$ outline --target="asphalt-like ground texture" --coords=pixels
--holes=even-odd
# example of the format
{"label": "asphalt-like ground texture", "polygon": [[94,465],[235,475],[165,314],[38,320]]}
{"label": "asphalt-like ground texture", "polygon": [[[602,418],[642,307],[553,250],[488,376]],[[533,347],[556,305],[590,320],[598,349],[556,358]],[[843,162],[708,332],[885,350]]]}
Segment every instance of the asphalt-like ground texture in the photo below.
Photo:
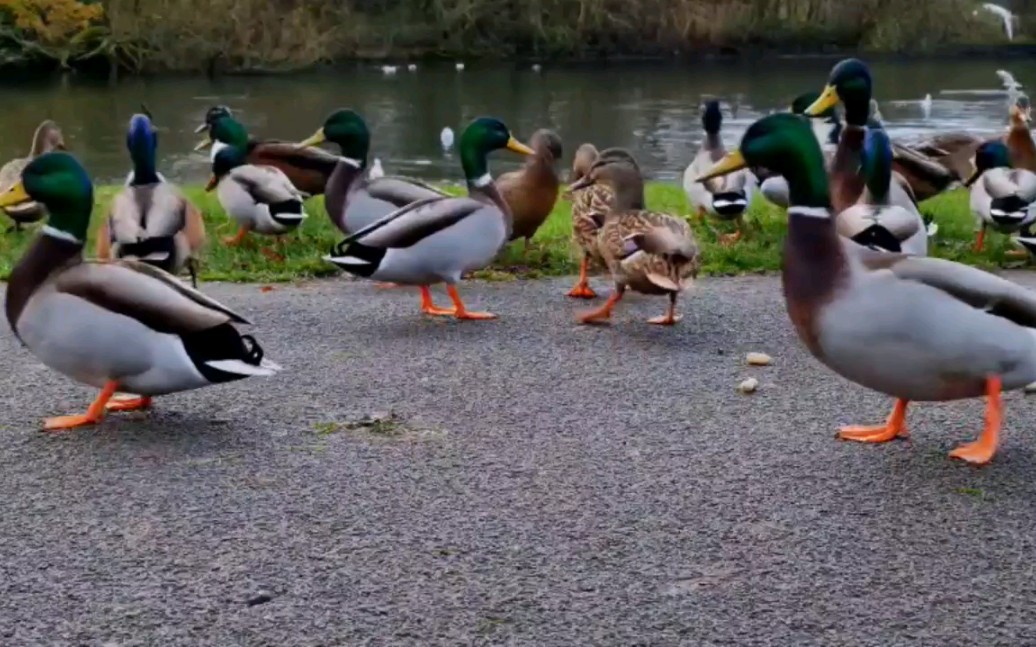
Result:
{"label": "asphalt-like ground texture", "polygon": [[[421,316],[413,289],[380,290],[365,282],[329,280],[263,291],[260,286],[206,285],[204,289],[257,323],[250,328],[284,373],[161,398],[150,413],[113,414],[99,427],[52,435],[37,431],[44,416],[82,412],[96,393],[42,366],[6,332],[0,340],[6,370],[0,377],[0,645],[27,645],[537,645],[1023,645],[1036,643],[1036,397],[1008,394],[1002,448],[992,464],[980,469],[949,460],[945,453],[982,430],[984,402],[912,405],[908,418],[913,440],[868,447],[834,439],[838,425],[882,422],[892,402],[836,376],[807,355],[787,320],[777,277],[703,280],[681,303],[687,318],[674,329],[647,325],[644,319],[664,312],[665,299],[630,296],[610,327],[578,327],[574,316],[589,305],[564,298],[571,280],[464,284],[468,305],[498,312],[497,322],[459,322]],[[746,366],[745,352],[764,351],[775,359],[771,367]],[[750,375],[761,380],[758,393],[742,395],[736,385]],[[1036,277],[1020,273],[1012,278],[1036,286]],[[356,424],[374,413],[377,424]]]}

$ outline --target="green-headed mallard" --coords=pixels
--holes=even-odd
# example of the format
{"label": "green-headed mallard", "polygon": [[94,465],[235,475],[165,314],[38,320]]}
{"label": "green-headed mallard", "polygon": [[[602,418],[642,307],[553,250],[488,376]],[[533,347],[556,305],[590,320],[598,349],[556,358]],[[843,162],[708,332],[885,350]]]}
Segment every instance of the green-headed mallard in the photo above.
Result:
{"label": "green-headed mallard", "polygon": [[[813,104],[820,96],[819,92],[811,91],[797,96],[790,105],[790,111],[794,114],[802,115],[809,119],[811,127],[824,154],[827,167],[829,168],[839,141],[843,125],[836,103],[813,115],[805,115],[805,110]],[[760,182],[759,191],[768,201],[782,208],[788,208],[788,187],[785,179],[762,167],[751,169]]]}
{"label": "green-headed mallard", "polygon": [[[573,238],[582,253],[579,276],[576,284],[566,295],[570,297],[588,299],[596,298],[596,294],[590,286],[588,280],[589,266],[591,262],[605,263],[598,249],[598,233],[610,208],[614,193],[609,185],[602,183],[593,183],[574,190],[566,189],[566,193],[571,200],[571,210]],[[590,169],[598,159],[623,158],[636,166],[636,161],[627,150],[619,148],[613,148],[600,151],[591,143],[584,143],[576,151],[568,181],[571,186],[587,175]]]}
{"label": "green-headed mallard", "polygon": [[603,307],[580,316],[583,323],[605,322],[610,320],[613,309],[628,288],[646,294],[668,295],[669,305],[666,314],[649,320],[652,324],[673,325],[682,318],[675,313],[677,296],[688,287],[689,279],[696,278],[700,263],[699,249],[688,224],[683,218],[647,210],[644,203],[643,179],[637,166],[625,159],[611,157],[598,159],[583,177],[569,187],[573,191],[598,183],[610,185],[613,197],[598,234],[597,248],[608,267],[616,287]]}
{"label": "green-headed mallard", "polygon": [[[845,109],[845,122],[829,171],[833,206],[836,213],[840,213],[858,201],[865,187],[865,179],[861,171],[861,153],[867,128],[881,127],[880,118],[876,113],[876,104],[872,99],[872,77],[866,64],[858,59],[850,58],[841,61],[832,68],[826,86],[816,101],[805,110],[805,115],[819,115],[840,102]],[[890,203],[908,208],[915,207],[913,190],[905,184],[903,177],[894,175],[895,181],[890,188]]]}
{"label": "green-headed mallard", "polygon": [[[487,157],[490,152],[504,148],[528,156],[534,152],[513,137],[507,127],[497,119],[482,117],[474,120],[461,135],[459,149],[462,166],[468,187],[468,197],[431,197],[419,200],[396,211],[348,236],[325,258],[342,269],[360,277],[421,287],[423,313],[434,315],[450,315],[460,319],[493,319],[496,314],[468,311],[455,288],[464,273],[486,267],[508,241],[511,231],[511,215],[489,174]],[[454,309],[437,308],[432,301],[429,285],[445,281]]]}
{"label": "green-headed mallard", "polygon": [[[279,236],[296,230],[307,216],[302,204],[305,197],[279,168],[248,163],[245,148],[247,133],[242,125],[231,117],[225,117],[216,121],[210,130],[214,139],[212,154],[212,175],[204,190],[209,191],[216,189],[220,203],[224,209],[238,224],[238,234],[224,241],[229,245],[239,245],[249,232]],[[279,256],[266,250],[273,258]]]}
{"label": "green-headed mallard", "polygon": [[728,244],[737,241],[741,236],[744,216],[755,192],[756,179],[749,170],[714,178],[705,183],[694,180],[727,152],[721,140],[722,115],[719,101],[711,100],[706,102],[702,115],[702,123],[705,134],[703,142],[697,154],[685,171],[683,177],[683,186],[691,206],[702,221],[706,215],[722,220],[733,220],[736,225],[735,233],[721,236],[721,243]]}
{"label": "green-headed mallard", "polygon": [[[48,430],[67,429],[100,422],[106,411],[149,408],[152,397],[255,376],[270,376],[281,368],[264,358],[263,351],[251,336],[239,334],[232,324],[249,321],[158,268],[135,260],[85,261],[81,255],[93,206],[93,187],[85,170],[73,156],[60,151],[37,156],[23,171],[21,181],[0,195],[0,206],[14,206],[33,199],[47,207],[49,221],[11,273],[5,304],[8,321],[17,338],[44,364],[72,378],[103,390],[85,414],[50,418],[43,425]],[[119,388],[138,395],[137,399],[109,402]]]}
{"label": "green-headed mallard", "polygon": [[839,438],[862,442],[883,442],[907,435],[905,417],[908,401],[941,401],[987,396],[986,426],[977,441],[956,447],[950,456],[979,465],[990,461],[997,448],[1002,414],[1001,391],[1021,388],[1036,380],[1036,294],[986,272],[946,260],[872,251],[837,236],[824,160],[806,121],[793,115],[777,114],[762,118],[747,129],[737,150],[727,154],[705,177],[757,165],[772,169],[788,179],[791,195],[788,232],[783,255],[782,281],[789,316],[804,344],[815,357],[844,378],[898,399],[886,423],[875,426],[842,428]]}
{"label": "green-headed mallard", "polygon": [[860,244],[882,251],[891,251],[923,256],[927,254],[927,229],[920,213],[909,200],[904,204],[891,204],[890,191],[894,183],[892,170],[893,154],[891,142],[883,128],[868,128],[861,154],[861,171],[864,177],[865,189],[856,203],[836,215],[836,229],[838,233]]}
{"label": "green-headed mallard", "polygon": [[135,114],[130,121],[127,137],[127,145],[133,165],[124,187],[113,199],[107,217],[98,233],[96,253],[99,259],[118,258],[132,258],[155,265],[172,274],[177,274],[186,267],[190,271],[192,282],[196,287],[196,255],[205,240],[205,228],[201,213],[176,186],[168,182],[156,168],[157,134],[149,117],[144,114]]}
{"label": "green-headed mallard", "polygon": [[975,172],[964,184],[970,188],[970,207],[977,222],[975,251],[982,251],[986,229],[990,227],[1002,233],[1018,232],[1036,220],[1036,211],[1033,204],[1036,199],[1036,174],[1025,169],[1013,168],[1010,153],[1006,144],[1000,141],[990,141],[982,144],[977,150],[975,156]]}
{"label": "green-headed mallard", "polygon": [[[249,137],[242,147],[245,152],[245,164],[278,168],[298,190],[309,195],[321,195],[338,161],[337,157],[319,149],[309,149],[301,148],[293,142],[278,140],[257,140]],[[211,129],[220,119],[234,116],[227,106],[218,105],[211,108],[206,113],[205,122],[196,129],[197,134],[208,130],[208,136],[196,145],[195,150],[201,150],[211,145],[214,140]]]}
{"label": "green-headed mallard", "polygon": [[524,165],[521,169],[500,175],[495,181],[497,189],[511,210],[513,221],[513,228],[510,240],[524,239],[526,250],[533,236],[551,213],[557,200],[559,189],[559,180],[555,164],[562,157],[562,141],[556,133],[547,129],[539,129],[529,138],[528,145],[536,154],[527,157]]}
{"label": "green-headed mallard", "polygon": [[[31,161],[40,155],[55,150],[65,150],[65,144],[62,133],[58,125],[53,121],[48,119],[40,123],[34,132],[28,157],[13,159],[0,167],[0,192],[6,191],[20,181],[22,171]],[[35,202],[29,201],[23,204],[3,209],[13,222],[11,229],[20,229],[22,225],[36,222],[43,219],[46,214],[44,209]]]}
{"label": "green-headed mallard", "polygon": [[340,147],[340,155],[326,185],[324,204],[332,223],[345,234],[353,234],[398,209],[421,199],[447,197],[446,193],[418,181],[392,176],[372,177],[368,162],[370,143],[370,132],[363,118],[353,110],[339,109],[328,116],[323,125],[310,137],[295,146],[309,148],[327,141]]}

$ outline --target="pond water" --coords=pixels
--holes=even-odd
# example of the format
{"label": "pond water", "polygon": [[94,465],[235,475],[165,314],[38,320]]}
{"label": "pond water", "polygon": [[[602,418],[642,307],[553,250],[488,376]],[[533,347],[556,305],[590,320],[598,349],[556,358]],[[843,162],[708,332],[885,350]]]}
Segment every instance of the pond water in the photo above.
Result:
{"label": "pond water", "polygon": [[[275,77],[125,79],[113,85],[69,76],[0,87],[0,104],[7,108],[0,126],[0,159],[26,154],[35,125],[45,117],[59,121],[69,144],[99,183],[121,181],[130,168],[124,142],[127,119],[146,102],[160,130],[160,171],[180,182],[202,182],[208,173],[208,157],[191,150],[198,137],[192,133],[208,107],[216,102],[229,105],[254,136],[296,140],[309,136],[335,107],[350,107],[363,114],[373,132],[373,155],[380,158],[386,171],[435,180],[462,180],[457,157],[442,152],[438,134],[447,124],[458,133],[470,119],[484,114],[499,117],[523,140],[538,127],[556,128],[565,143],[565,164],[580,142],[629,147],[653,179],[676,179],[691,160],[701,139],[699,107],[703,97],[714,96],[725,102],[724,138],[734,146],[746,126],[763,114],[785,108],[797,93],[821,90],[834,58],[774,58],[754,63],[715,63],[695,65],[628,64],[604,66],[545,66],[539,73],[528,67],[469,64],[459,73],[451,64],[421,65],[412,73],[403,66],[394,74],[385,74],[377,65],[349,66],[326,72]],[[981,133],[999,131],[1006,124],[1005,93],[995,70],[1006,66],[1021,84],[1036,83],[1036,62],[948,59],[874,63],[875,95],[893,138],[911,139],[931,131],[964,128]],[[493,167],[498,173],[517,164],[516,156],[503,151],[493,156]],[[934,102],[927,120],[919,102],[929,92]]]}

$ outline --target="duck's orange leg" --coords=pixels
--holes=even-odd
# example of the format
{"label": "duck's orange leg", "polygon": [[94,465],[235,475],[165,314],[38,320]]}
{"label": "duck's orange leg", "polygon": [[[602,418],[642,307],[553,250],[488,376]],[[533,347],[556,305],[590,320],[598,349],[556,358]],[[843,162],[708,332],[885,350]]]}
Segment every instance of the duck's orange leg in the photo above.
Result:
{"label": "duck's orange leg", "polygon": [[230,237],[225,237],[223,240],[224,243],[229,246],[236,246],[242,243],[245,239],[248,233],[248,230],[242,227],[239,227],[237,232],[234,236]]}
{"label": "duck's orange leg", "polygon": [[455,307],[454,316],[459,319],[480,320],[487,320],[496,319],[498,315],[488,312],[472,312],[467,310],[459,294],[454,285],[447,285],[447,291]]}
{"label": "duck's orange leg", "polygon": [[652,318],[648,320],[648,323],[659,325],[673,325],[681,320],[682,316],[676,314],[676,308],[677,294],[672,292],[669,296],[670,302],[666,314],[661,316]]}
{"label": "duck's orange leg", "polygon": [[113,399],[107,403],[106,408],[107,412],[131,411],[151,409],[152,404],[152,398],[148,396],[142,396],[138,397]]}
{"label": "duck's orange leg", "polygon": [[47,431],[58,431],[96,424],[103,419],[107,404],[117,389],[117,383],[109,380],[85,414],[63,416],[47,418],[44,422],[43,429]]}
{"label": "duck's orange leg", "polygon": [[897,399],[893,410],[885,424],[873,426],[848,426],[842,428],[836,436],[843,440],[871,443],[887,442],[899,437],[905,438],[909,436],[905,423],[905,416],[908,400]]}
{"label": "duck's orange leg", "polygon": [[435,316],[451,316],[455,314],[455,310],[440,308],[434,305],[429,286],[420,286],[421,296],[421,309],[423,313]]}
{"label": "duck's orange leg", "polygon": [[729,234],[724,234],[720,236],[719,242],[724,246],[731,245],[741,239],[742,235],[742,224],[740,219],[737,220],[735,233]]}
{"label": "duck's orange leg", "polygon": [[580,316],[580,322],[584,324],[609,322],[611,317],[612,312],[615,306],[623,297],[625,290],[625,286],[617,286],[604,304],[596,310],[590,311],[585,313]]}
{"label": "duck's orange leg", "polygon": [[589,299],[596,298],[597,294],[589,287],[588,278],[589,254],[584,254],[583,258],[580,265],[580,271],[578,280],[575,286],[567,294],[567,296],[575,298]]}
{"label": "duck's orange leg", "polygon": [[974,249],[975,252],[981,252],[983,248],[985,231],[985,226],[981,226],[983,227],[977,232],[975,244]]}
{"label": "duck's orange leg", "polygon": [[973,442],[962,444],[950,452],[950,457],[960,459],[973,464],[980,465],[988,463],[993,457],[998,447],[999,435],[1002,420],[1001,381],[1000,376],[991,376],[986,379],[986,391],[987,403],[985,423],[984,429],[978,439]]}

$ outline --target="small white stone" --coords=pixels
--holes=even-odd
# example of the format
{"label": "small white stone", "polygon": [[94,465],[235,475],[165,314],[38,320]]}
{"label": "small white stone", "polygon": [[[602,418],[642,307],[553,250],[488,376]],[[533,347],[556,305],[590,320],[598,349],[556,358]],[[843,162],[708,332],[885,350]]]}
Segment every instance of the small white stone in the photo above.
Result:
{"label": "small white stone", "polygon": [[754,352],[749,352],[746,356],[747,363],[750,365],[765,366],[771,365],[773,361],[772,357],[764,353]]}
{"label": "small white stone", "polygon": [[748,378],[741,382],[738,386],[739,391],[745,394],[749,394],[754,392],[758,389],[759,381],[755,378]]}

